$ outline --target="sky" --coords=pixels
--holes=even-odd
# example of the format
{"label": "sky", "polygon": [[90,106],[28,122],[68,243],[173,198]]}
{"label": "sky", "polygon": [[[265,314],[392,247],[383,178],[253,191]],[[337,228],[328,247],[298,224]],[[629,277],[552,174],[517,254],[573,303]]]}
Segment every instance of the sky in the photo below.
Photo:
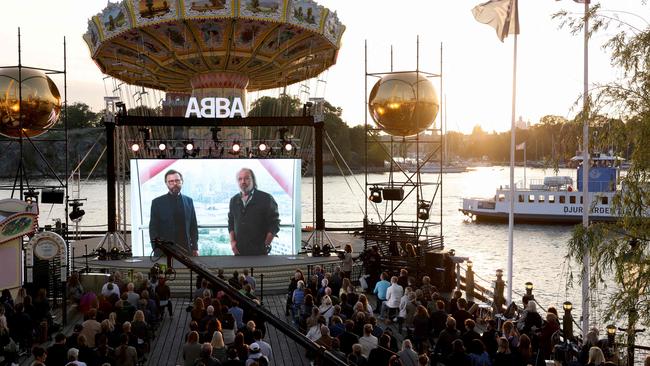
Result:
{"label": "sky", "polygon": [[[477,124],[487,131],[504,131],[510,129],[512,88],[513,38],[508,36],[503,44],[497,38],[494,29],[475,20],[470,12],[481,0],[406,0],[402,1],[374,0],[317,0],[319,4],[336,11],[339,18],[346,27],[337,63],[320,77],[324,82],[308,81],[314,97],[324,97],[334,105],[343,108],[343,119],[351,126],[365,123],[365,83],[371,88],[376,80],[365,78],[364,42],[368,44],[368,72],[385,72],[390,70],[390,48],[393,47],[393,67],[395,71],[416,70],[416,43],[419,35],[419,70],[443,75],[443,89],[441,94],[439,79],[432,79],[434,86],[445,101],[447,129],[468,132]],[[61,70],[63,66],[63,37],[67,41],[68,102],[84,102],[97,112],[104,107],[105,90],[103,76],[92,60],[82,36],[86,31],[88,19],[102,10],[107,5],[107,0],[63,0],[59,1],[29,0],[3,0],[3,19],[0,25],[0,66],[18,65],[17,28],[22,27],[22,65]],[[574,36],[566,29],[559,29],[560,21],[551,19],[551,15],[561,9],[580,15],[584,6],[569,0],[522,0],[519,5],[521,33],[518,39],[516,116],[536,124],[542,116],[551,114],[572,118],[579,109],[575,104],[583,90],[583,35]],[[592,38],[589,45],[589,85],[619,79],[622,73],[611,66],[607,55],[600,46],[619,29],[611,27]],[[650,5],[643,5],[641,0],[600,0],[605,15],[614,16],[641,29],[649,25],[639,14],[650,21]],[[63,89],[62,77],[53,77],[59,88]],[[299,86],[289,88],[289,93],[299,94]],[[260,93],[249,93],[249,100],[255,99]],[[443,49],[442,68],[440,53],[441,44]]]}

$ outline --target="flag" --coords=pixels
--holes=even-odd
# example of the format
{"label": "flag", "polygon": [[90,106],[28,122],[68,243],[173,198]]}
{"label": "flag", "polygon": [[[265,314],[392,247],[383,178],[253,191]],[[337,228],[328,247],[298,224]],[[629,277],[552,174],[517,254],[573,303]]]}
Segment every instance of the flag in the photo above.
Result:
{"label": "flag", "polygon": [[491,0],[474,7],[472,10],[473,15],[478,22],[490,25],[496,30],[497,36],[501,42],[510,34],[519,34],[519,25],[517,4],[517,0]]}
{"label": "flag", "polygon": [[516,145],[516,150],[525,150],[526,146],[526,142],[523,142],[523,143]]}

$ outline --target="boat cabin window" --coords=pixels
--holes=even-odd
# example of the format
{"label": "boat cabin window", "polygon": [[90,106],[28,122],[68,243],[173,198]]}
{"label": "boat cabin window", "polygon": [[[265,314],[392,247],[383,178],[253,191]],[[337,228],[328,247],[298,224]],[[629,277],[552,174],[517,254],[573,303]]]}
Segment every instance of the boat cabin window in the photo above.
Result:
{"label": "boat cabin window", "polygon": [[608,203],[608,198],[607,196],[603,196],[602,198],[601,196],[601,202],[603,205],[607,205]]}
{"label": "boat cabin window", "polygon": [[545,196],[543,195],[539,195],[538,198],[538,202],[543,203],[545,200]]}
{"label": "boat cabin window", "polygon": [[559,197],[559,203],[563,204],[566,203],[566,196],[562,195],[560,196]]}
{"label": "boat cabin window", "polygon": [[555,203],[555,196],[553,195],[549,195],[548,198],[548,203]]}
{"label": "boat cabin window", "polygon": [[576,197],[574,196],[569,196],[569,203],[571,204],[575,204],[576,202]]}
{"label": "boat cabin window", "polygon": [[535,195],[533,194],[529,194],[528,197],[528,202],[535,202]]}
{"label": "boat cabin window", "polygon": [[583,196],[580,196],[580,204],[583,204]]}
{"label": "boat cabin window", "polygon": [[505,201],[505,194],[499,194],[498,197],[498,201],[501,202]]}
{"label": "boat cabin window", "polygon": [[520,194],[519,196],[518,194],[518,202],[519,202],[523,203],[524,201],[524,196]]}

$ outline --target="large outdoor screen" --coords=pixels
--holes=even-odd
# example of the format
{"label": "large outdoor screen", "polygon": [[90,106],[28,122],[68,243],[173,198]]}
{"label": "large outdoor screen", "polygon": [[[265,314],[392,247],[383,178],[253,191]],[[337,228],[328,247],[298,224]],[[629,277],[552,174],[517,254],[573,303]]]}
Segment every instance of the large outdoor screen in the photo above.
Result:
{"label": "large outdoor screen", "polygon": [[[150,232],[169,241],[197,240],[199,256],[234,255],[229,228],[229,216],[231,229],[235,229],[242,255],[260,255],[260,251],[273,255],[292,255],[300,251],[300,159],[134,159],[130,161],[131,181],[131,202],[132,248],[134,256],[149,256],[152,252]],[[242,199],[241,177],[246,177],[252,170],[254,179],[248,183],[257,186],[246,199]],[[258,232],[272,231],[267,238],[259,238]],[[170,170],[180,173],[182,182],[178,182],[180,175],[168,174]],[[266,246],[268,239],[272,239],[270,246]],[[189,250],[193,249],[191,244],[186,244]],[[198,232],[198,239],[193,238]]]}

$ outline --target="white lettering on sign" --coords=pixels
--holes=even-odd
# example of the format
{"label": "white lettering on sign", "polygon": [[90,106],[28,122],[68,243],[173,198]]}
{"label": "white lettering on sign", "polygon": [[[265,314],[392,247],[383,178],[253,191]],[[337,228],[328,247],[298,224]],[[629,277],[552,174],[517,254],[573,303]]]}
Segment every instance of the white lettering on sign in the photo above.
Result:
{"label": "white lettering on sign", "polygon": [[232,118],[236,116],[245,117],[246,116],[241,98],[234,98],[232,102],[227,98],[216,97],[204,98],[200,99],[200,101],[195,97],[191,97],[188,104],[185,115],[185,119],[194,115],[198,118]]}

